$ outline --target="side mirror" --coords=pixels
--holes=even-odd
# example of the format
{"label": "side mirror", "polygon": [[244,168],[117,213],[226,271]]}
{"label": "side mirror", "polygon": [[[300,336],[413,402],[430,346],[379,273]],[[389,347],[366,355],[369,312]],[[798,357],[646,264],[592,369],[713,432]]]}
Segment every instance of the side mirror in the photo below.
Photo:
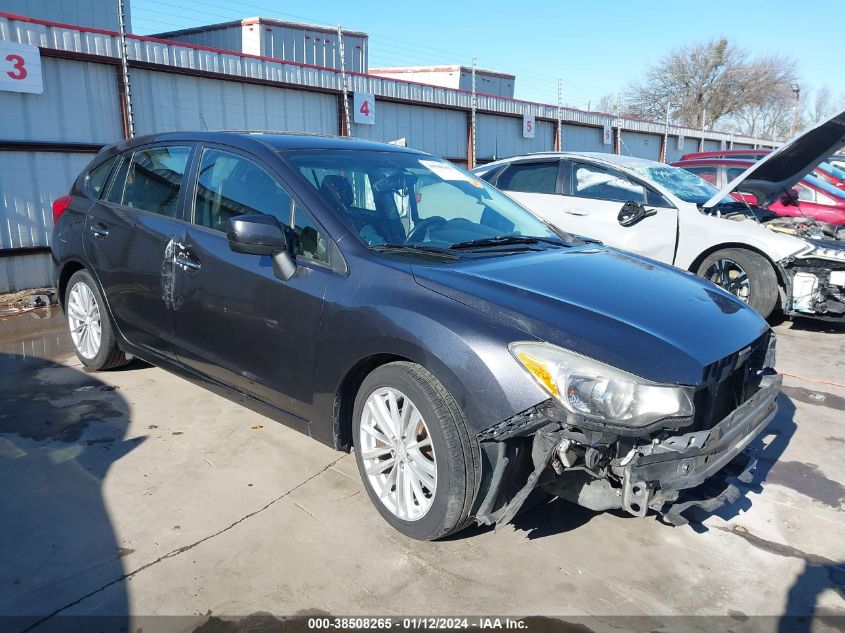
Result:
{"label": "side mirror", "polygon": [[629,227],[639,222],[643,219],[650,216],[656,215],[657,211],[654,209],[647,210],[642,204],[633,201],[629,201],[624,203],[617,217],[619,224],[624,227]]}
{"label": "side mirror", "polygon": [[782,195],[780,199],[781,203],[785,206],[798,206],[799,196],[798,188],[791,188]]}
{"label": "side mirror", "polygon": [[272,257],[274,274],[279,278],[286,281],[293,277],[296,271],[296,264],[292,256],[287,249],[287,241],[283,228],[275,217],[261,214],[252,214],[234,217],[228,221],[226,233],[228,242],[232,251],[246,254],[261,255],[268,255]]}

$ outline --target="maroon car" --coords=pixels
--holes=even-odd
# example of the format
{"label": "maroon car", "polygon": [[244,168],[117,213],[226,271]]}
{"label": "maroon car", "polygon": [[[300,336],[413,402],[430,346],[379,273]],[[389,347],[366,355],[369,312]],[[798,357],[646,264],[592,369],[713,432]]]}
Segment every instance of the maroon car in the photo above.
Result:
{"label": "maroon car", "polygon": [[[681,161],[715,159],[748,160],[755,162],[771,151],[767,149],[743,149],[739,150],[725,150],[690,153],[682,156]],[[813,170],[813,175],[840,189],[845,190],[845,170],[829,161],[825,161]]]}
{"label": "maroon car", "polygon": [[[768,206],[769,210],[780,216],[789,217],[798,217],[807,216],[819,221],[837,225],[845,225],[845,191],[814,175],[807,175],[794,186],[796,196],[785,195]],[[746,171],[756,160],[743,160],[723,158],[700,158],[689,160],[683,160],[671,164],[680,167],[697,175],[720,189]],[[738,199],[743,198],[752,204],[756,203],[755,197],[747,193],[732,193]],[[741,151],[750,152],[751,150],[734,150]]]}

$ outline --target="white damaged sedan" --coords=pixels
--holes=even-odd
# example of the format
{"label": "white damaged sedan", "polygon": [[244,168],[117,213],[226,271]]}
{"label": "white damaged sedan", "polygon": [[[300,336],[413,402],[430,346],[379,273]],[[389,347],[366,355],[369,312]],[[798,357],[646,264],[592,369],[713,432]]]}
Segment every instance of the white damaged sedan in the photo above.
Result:
{"label": "white damaged sedan", "polygon": [[[735,294],[767,318],[778,306],[788,315],[803,315],[839,320],[845,319],[845,247],[842,242],[799,238],[771,230],[759,221],[769,213],[760,208],[787,194],[797,181],[845,143],[845,111],[764,157],[720,191],[688,171],[657,162],[628,156],[597,153],[543,153],[505,159],[479,167],[473,173],[487,180],[548,222],[568,232],[578,234],[673,265],[706,278]],[[738,190],[756,195],[759,207],[752,207],[729,195]]]}

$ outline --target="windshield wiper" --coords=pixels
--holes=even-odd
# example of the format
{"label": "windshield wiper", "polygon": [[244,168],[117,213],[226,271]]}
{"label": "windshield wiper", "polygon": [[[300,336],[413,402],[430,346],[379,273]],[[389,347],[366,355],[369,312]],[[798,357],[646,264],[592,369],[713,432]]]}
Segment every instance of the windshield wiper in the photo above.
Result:
{"label": "windshield wiper", "polygon": [[399,252],[438,256],[447,259],[451,259],[455,260],[460,259],[460,255],[453,253],[448,249],[440,247],[425,245],[397,243],[388,243],[377,245],[370,245],[368,249],[379,252]]}
{"label": "windshield wiper", "polygon": [[511,235],[506,235],[466,241],[453,244],[448,248],[455,250],[501,246],[504,245],[514,245],[518,244],[533,245],[541,242],[565,247],[566,243],[558,239],[552,238],[521,236]]}

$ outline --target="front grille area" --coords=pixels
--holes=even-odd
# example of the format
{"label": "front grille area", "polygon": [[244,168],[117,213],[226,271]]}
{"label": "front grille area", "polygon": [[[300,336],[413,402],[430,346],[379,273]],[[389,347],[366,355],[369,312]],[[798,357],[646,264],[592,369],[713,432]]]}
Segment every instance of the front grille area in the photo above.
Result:
{"label": "front grille area", "polygon": [[705,368],[701,387],[696,390],[694,398],[695,414],[694,424],[691,430],[706,430],[713,427],[758,391],[763,371],[765,367],[767,351],[770,343],[771,333],[767,332],[749,346],[713,363]]}

